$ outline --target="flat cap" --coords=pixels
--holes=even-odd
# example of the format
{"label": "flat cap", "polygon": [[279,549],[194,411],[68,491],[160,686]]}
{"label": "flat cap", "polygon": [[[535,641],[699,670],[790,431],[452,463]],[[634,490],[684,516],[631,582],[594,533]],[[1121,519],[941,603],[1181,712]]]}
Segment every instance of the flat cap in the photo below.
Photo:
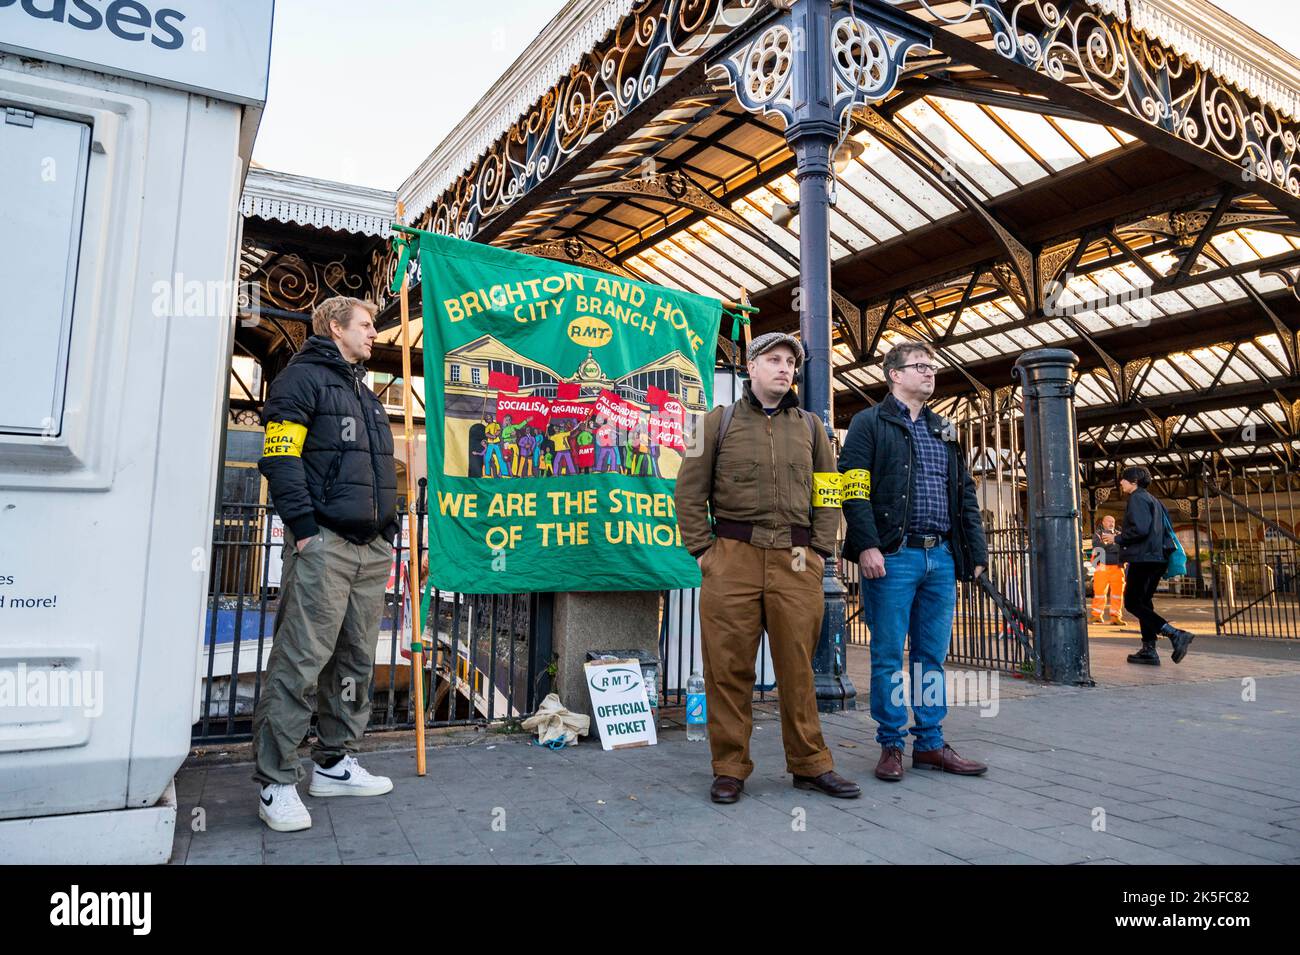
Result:
{"label": "flat cap", "polygon": [[747,353],[747,360],[751,361],[778,345],[787,345],[793,350],[797,368],[801,366],[804,360],[804,350],[799,340],[794,336],[786,333],[774,332],[769,332],[754,338],[749,345]]}

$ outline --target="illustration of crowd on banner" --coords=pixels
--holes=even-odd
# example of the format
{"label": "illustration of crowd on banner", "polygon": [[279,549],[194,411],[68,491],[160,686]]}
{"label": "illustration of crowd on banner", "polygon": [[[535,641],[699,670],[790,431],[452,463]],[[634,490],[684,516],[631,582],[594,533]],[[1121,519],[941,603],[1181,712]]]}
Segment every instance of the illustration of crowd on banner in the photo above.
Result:
{"label": "illustration of crowd on banner", "polygon": [[[689,412],[679,394],[652,384],[644,384],[644,402],[619,395],[620,385],[605,379],[590,351],[570,382],[546,370],[527,385],[521,385],[521,377],[491,368],[495,361],[462,376],[461,352],[447,355],[448,454],[444,462],[446,473],[471,477],[501,479],[596,474],[621,474],[636,477],[674,477],[684,448],[685,420]],[[672,366],[685,357],[671,354],[658,361],[660,380],[701,394],[697,377]],[[665,451],[675,452],[671,467],[666,468]],[[484,344],[502,347],[490,339]]]}

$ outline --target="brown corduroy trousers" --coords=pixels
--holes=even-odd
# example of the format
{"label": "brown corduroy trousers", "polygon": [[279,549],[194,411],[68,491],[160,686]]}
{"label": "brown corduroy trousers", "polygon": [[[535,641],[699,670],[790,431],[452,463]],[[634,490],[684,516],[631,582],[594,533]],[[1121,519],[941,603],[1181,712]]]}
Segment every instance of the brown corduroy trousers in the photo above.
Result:
{"label": "brown corduroy trousers", "polygon": [[756,657],[762,632],[766,628],[776,677],[787,772],[813,777],[832,769],[833,759],[823,739],[815,696],[812,658],[819,636],[824,608],[820,558],[809,548],[801,559],[800,550],[760,548],[742,541],[719,537],[703,556],[700,613],[709,738],[713,772],[743,780],[754,771],[749,755]]}

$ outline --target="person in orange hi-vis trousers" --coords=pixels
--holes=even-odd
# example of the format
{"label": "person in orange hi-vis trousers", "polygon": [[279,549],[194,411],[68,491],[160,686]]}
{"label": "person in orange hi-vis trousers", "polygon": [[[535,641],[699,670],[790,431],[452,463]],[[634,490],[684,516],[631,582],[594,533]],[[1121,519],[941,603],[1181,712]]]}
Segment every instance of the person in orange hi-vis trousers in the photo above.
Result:
{"label": "person in orange hi-vis trousers", "polygon": [[1110,623],[1114,626],[1123,626],[1123,598],[1125,575],[1119,556],[1119,550],[1116,538],[1115,519],[1112,515],[1105,515],[1093,536],[1094,555],[1098,560],[1093,579],[1094,595],[1091,606],[1090,621],[1101,624],[1106,602],[1106,592],[1110,590]]}

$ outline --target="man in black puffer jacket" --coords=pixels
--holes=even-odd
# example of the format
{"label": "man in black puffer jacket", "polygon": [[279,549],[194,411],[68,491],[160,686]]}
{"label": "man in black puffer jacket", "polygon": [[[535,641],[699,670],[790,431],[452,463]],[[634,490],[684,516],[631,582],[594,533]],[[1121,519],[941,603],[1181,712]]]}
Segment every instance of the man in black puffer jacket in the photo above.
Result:
{"label": "man in black puffer jacket", "polygon": [[273,830],[292,831],[308,828],[312,821],[295,788],[304,773],[296,750],[310,724],[313,694],[318,724],[310,793],[315,796],[378,795],[392,790],[390,779],[369,775],[352,756],[368,722],[374,656],[386,585],[392,565],[392,543],[398,528],[393,438],[384,406],[365,383],[365,366],[376,336],[373,304],[341,296],[324,301],[313,313],[313,335],[271,384],[264,411],[265,441],[259,468],[268,481],[273,503],[285,526],[284,561],[279,605],[265,683],[254,718],[255,779],[262,786],[258,814]]}

